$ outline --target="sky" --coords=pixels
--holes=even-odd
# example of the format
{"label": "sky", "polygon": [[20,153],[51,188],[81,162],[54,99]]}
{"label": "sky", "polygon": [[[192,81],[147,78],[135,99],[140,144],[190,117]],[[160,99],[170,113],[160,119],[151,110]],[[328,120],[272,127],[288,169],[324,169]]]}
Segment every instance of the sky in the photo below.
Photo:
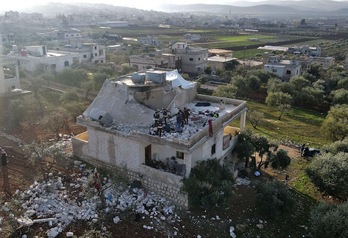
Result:
{"label": "sky", "polygon": [[[0,6],[0,10],[3,11],[14,10],[19,11],[26,8],[31,7],[35,5],[39,5],[44,4],[48,2],[75,3],[83,2],[86,3],[102,3],[120,6],[134,7],[143,9],[150,10],[152,6],[158,5],[166,3],[179,4],[186,4],[203,3],[210,4],[208,3],[217,4],[231,4],[240,5],[246,1],[238,0],[177,0],[173,1],[155,0],[148,1],[140,0],[2,0]],[[259,2],[264,0],[248,0],[248,2]]]}
{"label": "sky", "polygon": [[[217,4],[229,4],[239,6],[244,6],[248,5],[248,2],[253,2],[253,3],[265,1],[266,0],[177,0],[173,1],[157,0],[146,1],[142,0],[2,0],[0,6],[0,12],[11,10],[20,11],[29,7],[31,8],[35,5],[41,5],[50,2],[73,3],[78,3],[82,2],[87,3],[102,3],[114,5],[119,6],[123,6],[132,7],[149,10],[154,9],[154,6],[163,4],[167,3],[178,4],[192,4],[196,3]],[[302,0],[309,2],[310,4],[311,0]],[[339,1],[348,1],[348,0],[336,0]],[[294,1],[299,1],[297,0],[291,0]],[[276,1],[282,1],[278,0]]]}

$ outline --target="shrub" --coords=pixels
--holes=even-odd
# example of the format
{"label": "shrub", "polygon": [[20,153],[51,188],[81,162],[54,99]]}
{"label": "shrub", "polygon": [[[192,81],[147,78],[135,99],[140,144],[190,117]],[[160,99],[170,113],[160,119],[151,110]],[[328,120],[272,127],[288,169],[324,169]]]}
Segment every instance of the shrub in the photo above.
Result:
{"label": "shrub", "polygon": [[291,195],[290,191],[282,184],[276,181],[270,182],[263,182],[258,183],[256,187],[257,193],[257,205],[263,215],[269,218],[274,218],[281,214],[290,210],[294,207],[295,201]]}
{"label": "shrub", "polygon": [[339,198],[346,199],[348,198],[348,153],[340,152],[334,155],[330,153],[327,153],[316,156],[306,170],[307,173],[315,185],[322,191],[326,192],[326,193]]}
{"label": "shrub", "polygon": [[287,151],[280,149],[279,149],[275,155],[272,155],[271,162],[272,160],[271,164],[272,168],[278,169],[279,168],[285,168],[290,164],[291,160],[287,153]]}
{"label": "shrub", "polygon": [[321,203],[313,209],[310,214],[310,227],[313,237],[320,238],[325,238],[329,237],[342,238],[348,237],[348,201],[343,204],[339,205],[329,205],[325,203]]}
{"label": "shrub", "polygon": [[201,206],[206,208],[217,207],[225,204],[232,195],[232,186],[233,182],[231,174],[226,167],[220,165],[219,161],[215,159],[208,159],[210,160],[202,161],[198,162],[196,166],[191,170],[190,177],[184,180],[183,190],[188,193],[189,201],[190,206],[200,207]]}

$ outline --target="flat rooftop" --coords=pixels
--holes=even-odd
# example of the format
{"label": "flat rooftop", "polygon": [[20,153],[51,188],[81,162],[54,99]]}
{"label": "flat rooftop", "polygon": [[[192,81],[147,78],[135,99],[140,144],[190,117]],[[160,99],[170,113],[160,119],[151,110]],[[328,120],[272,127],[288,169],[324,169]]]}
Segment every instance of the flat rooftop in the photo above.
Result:
{"label": "flat rooftop", "polygon": [[[138,134],[142,134],[150,136],[159,137],[155,124],[154,115],[156,110],[160,111],[160,117],[163,122],[163,127],[161,138],[171,141],[188,143],[194,135],[208,129],[208,121],[219,121],[219,125],[224,125],[234,120],[238,113],[246,109],[246,101],[201,95],[196,94],[195,84],[185,80],[175,71],[167,72],[165,86],[152,82],[148,83],[146,82],[138,83],[131,80],[130,76],[123,76],[116,80],[107,80],[98,95],[84,113],[78,119],[78,124],[88,126],[104,128],[105,130],[112,131],[125,135]],[[178,127],[177,116],[179,109],[184,110],[184,108],[189,109],[190,113],[188,123]],[[166,107],[169,116],[166,124],[164,123],[162,111]],[[107,113],[109,122],[108,125],[99,122]],[[192,100],[181,101],[183,98],[192,96],[195,95]],[[167,102],[164,107],[160,106],[162,102]],[[163,73],[162,71],[151,71],[153,72]]]}

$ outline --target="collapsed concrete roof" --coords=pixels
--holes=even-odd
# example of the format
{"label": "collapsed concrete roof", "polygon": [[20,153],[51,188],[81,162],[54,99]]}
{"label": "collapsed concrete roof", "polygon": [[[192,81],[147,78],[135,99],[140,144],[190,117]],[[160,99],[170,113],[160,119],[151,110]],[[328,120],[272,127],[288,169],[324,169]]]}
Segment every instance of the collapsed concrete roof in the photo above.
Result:
{"label": "collapsed concrete roof", "polygon": [[[169,117],[166,123],[170,125],[170,130],[165,130],[161,135],[162,139],[190,147],[207,134],[208,126],[208,120],[218,120],[217,127],[227,124],[234,120],[242,111],[246,110],[246,102],[244,101],[201,95],[197,95],[196,83],[187,81],[181,77],[177,71],[153,71],[140,72],[120,77],[116,80],[107,80],[97,96],[91,104],[81,116],[77,118],[77,123],[84,126],[91,127],[99,127],[114,133],[119,133],[129,136],[145,135],[152,136],[157,134],[157,128],[153,127],[154,121],[153,117],[156,110],[166,108],[169,112]],[[186,106],[191,112],[190,123],[186,124],[181,128],[177,128],[177,119],[175,115]],[[216,117],[213,113],[220,114]]]}

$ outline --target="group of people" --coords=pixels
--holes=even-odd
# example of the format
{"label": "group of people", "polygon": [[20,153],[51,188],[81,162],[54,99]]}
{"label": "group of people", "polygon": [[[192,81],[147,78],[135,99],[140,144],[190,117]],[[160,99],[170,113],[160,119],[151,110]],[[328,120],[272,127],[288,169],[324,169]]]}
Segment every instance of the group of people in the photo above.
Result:
{"label": "group of people", "polygon": [[[156,110],[153,116],[154,122],[154,126],[157,130],[156,134],[161,138],[163,130],[167,131],[168,132],[170,131],[170,127],[169,122],[170,114],[168,110],[164,108],[161,110]],[[185,124],[188,124],[189,117],[190,113],[190,110],[184,106],[183,110],[179,109],[178,113],[176,115],[176,128],[180,128],[184,127]]]}

